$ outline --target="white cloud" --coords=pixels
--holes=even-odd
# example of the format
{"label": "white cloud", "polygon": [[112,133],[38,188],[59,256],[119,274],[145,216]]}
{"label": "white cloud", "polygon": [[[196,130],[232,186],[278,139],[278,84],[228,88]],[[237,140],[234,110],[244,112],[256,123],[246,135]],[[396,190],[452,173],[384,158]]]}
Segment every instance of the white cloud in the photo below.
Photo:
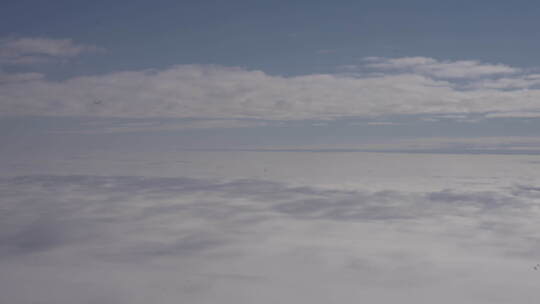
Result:
{"label": "white cloud", "polygon": [[[48,81],[38,73],[0,74],[0,115],[83,116],[140,118],[163,117],[214,119],[254,119],[277,120],[329,119],[354,116],[361,117],[403,114],[459,114],[510,113],[540,111],[540,90],[534,87],[538,82],[538,75],[520,75],[492,80],[478,79],[464,85],[449,79],[437,78],[442,75],[472,77],[516,72],[520,69],[499,65],[481,64],[475,61],[440,62],[423,57],[393,59],[367,58],[367,67],[382,69],[377,73],[371,73],[351,75],[339,74],[316,74],[288,77],[269,75],[264,72],[231,67],[200,65],[179,65],[164,69],[116,72],[94,76],[76,77],[61,81]],[[85,49],[65,42],[70,47],[41,51],[55,54],[72,55]],[[411,67],[406,70],[394,70],[398,67]],[[507,90],[511,87],[520,89]]]}
{"label": "white cloud", "polygon": [[10,65],[29,64],[43,62],[53,59],[58,59],[74,57],[84,52],[95,52],[102,51],[102,49],[95,46],[76,44],[70,39],[27,38],[21,38],[17,39],[8,39],[0,40],[0,64]]}
{"label": "white cloud", "polygon": [[[0,179],[0,188],[3,192],[2,209],[7,216],[0,223],[0,270],[10,276],[0,276],[0,301],[18,304],[38,302],[47,304],[82,303],[147,303],[149,298],[169,303],[181,300],[192,303],[274,303],[279,299],[292,299],[294,303],[353,302],[361,297],[377,303],[394,303],[400,296],[404,303],[432,302],[443,303],[464,303],[474,298],[475,303],[492,303],[494,297],[506,296],[508,287],[518,291],[514,299],[527,301],[538,289],[530,281],[537,274],[531,268],[538,257],[538,202],[540,192],[537,187],[526,185],[475,192],[467,189],[425,190],[417,193],[387,189],[382,191],[346,190],[301,186],[258,180],[212,181],[201,179],[128,176],[41,175]],[[419,292],[410,294],[411,287]]]}
{"label": "white cloud", "polygon": [[365,59],[368,62],[367,66],[372,68],[393,70],[410,69],[416,73],[443,78],[474,78],[493,75],[504,74],[510,74],[520,72],[520,69],[500,64],[487,64],[472,60],[452,61],[439,61],[432,58],[422,57],[389,58],[375,57],[370,57]]}

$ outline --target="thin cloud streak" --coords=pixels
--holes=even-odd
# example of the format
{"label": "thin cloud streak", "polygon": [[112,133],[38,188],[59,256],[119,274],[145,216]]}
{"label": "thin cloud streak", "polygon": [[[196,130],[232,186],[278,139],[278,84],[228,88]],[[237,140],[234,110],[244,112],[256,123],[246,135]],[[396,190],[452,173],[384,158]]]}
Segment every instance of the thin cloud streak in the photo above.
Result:
{"label": "thin cloud streak", "polygon": [[0,40],[0,66],[5,65],[26,65],[45,62],[74,57],[84,53],[90,53],[101,52],[105,49],[96,46],[77,44],[70,39],[54,39],[35,37],[23,37],[25,38],[7,39]]}
{"label": "thin cloud streak", "polygon": [[386,70],[410,70],[416,73],[442,78],[462,78],[473,79],[479,77],[506,74],[513,74],[521,72],[521,69],[501,64],[487,64],[472,60],[448,61],[439,61],[435,59],[426,57],[382,58],[384,57],[369,57],[364,60],[368,62],[367,67]]}

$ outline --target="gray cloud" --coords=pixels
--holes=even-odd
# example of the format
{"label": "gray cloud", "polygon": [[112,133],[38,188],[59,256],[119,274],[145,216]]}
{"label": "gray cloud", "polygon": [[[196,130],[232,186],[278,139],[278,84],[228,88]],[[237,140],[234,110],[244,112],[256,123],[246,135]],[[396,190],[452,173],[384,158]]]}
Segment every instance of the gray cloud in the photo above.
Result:
{"label": "gray cloud", "polygon": [[[169,218],[164,223],[185,218],[198,218],[208,221],[209,226],[236,229],[235,225],[251,224],[283,216],[293,217],[299,220],[319,219],[337,221],[361,221],[411,220],[452,216],[473,217],[529,214],[534,206],[532,199],[540,196],[538,188],[530,186],[517,186],[507,192],[469,192],[446,190],[422,193],[407,193],[389,190],[374,192],[292,187],[274,182],[255,180],[243,180],[224,182],[184,178],[104,177],[94,176],[30,176],[2,179],[2,188],[9,188],[3,210],[12,218],[4,222],[4,232],[17,231],[2,237],[2,248],[8,251],[16,249],[15,253],[34,252],[48,250],[92,237],[99,239],[99,234],[104,232],[103,227],[119,228],[124,225],[136,225],[162,218]],[[179,234],[163,242],[134,242],[128,246],[135,252],[146,252],[148,256],[177,252],[203,251],[224,244],[219,238],[230,239],[223,232],[190,230],[184,235],[180,226]],[[169,227],[163,226],[161,233],[166,233]],[[14,230],[10,225],[21,226]],[[139,251],[137,243],[143,247]],[[152,243],[157,247],[150,249]]]}
{"label": "gray cloud", "polygon": [[[399,295],[402,290],[413,286],[422,290],[437,290],[430,299],[452,290],[452,285],[461,290],[471,288],[459,284],[464,276],[487,279],[487,285],[503,283],[469,271],[487,266],[489,261],[505,266],[517,259],[526,263],[539,256],[536,250],[540,243],[536,233],[538,188],[529,184],[489,191],[443,190],[427,190],[423,192],[351,190],[298,186],[260,180],[238,180],[228,181],[130,176],[71,176],[35,175],[0,179],[0,186],[3,196],[0,206],[0,271],[11,276],[0,276],[0,300],[15,303],[72,303],[74,298],[81,303],[143,303],[149,298],[170,302],[181,300],[198,303],[253,301],[258,298],[261,303],[272,303],[276,297],[295,299],[299,302],[324,303],[326,291],[302,292],[316,286],[321,287],[334,283],[342,299],[355,299],[359,283],[365,293],[385,289],[387,294]],[[369,297],[389,302],[377,292]],[[245,294],[245,290],[254,290],[257,295]],[[15,286],[26,286],[25,292]]]}

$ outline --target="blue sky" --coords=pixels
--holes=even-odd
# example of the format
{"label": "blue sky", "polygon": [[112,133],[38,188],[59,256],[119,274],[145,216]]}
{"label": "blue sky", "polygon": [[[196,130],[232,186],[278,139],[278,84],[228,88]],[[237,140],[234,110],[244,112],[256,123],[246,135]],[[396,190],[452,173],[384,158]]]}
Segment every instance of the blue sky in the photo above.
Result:
{"label": "blue sky", "polygon": [[[89,59],[84,68],[77,68],[78,73],[106,72],[116,69],[162,68],[175,64],[216,64],[262,70],[268,73],[283,75],[333,71],[336,66],[350,64],[366,56],[396,57],[423,56],[447,60],[472,59],[522,66],[539,65],[540,61],[536,55],[540,44],[537,31],[539,6],[533,1],[331,1],[163,1],[56,1],[49,3],[34,1],[4,1],[0,24],[1,36],[16,36],[70,38],[78,42],[102,46],[108,50],[106,56]],[[59,75],[75,73],[66,69]]]}
{"label": "blue sky", "polygon": [[[532,1],[451,1],[204,1],[53,1],[4,1],[0,13],[0,111],[5,136],[20,136],[18,125],[53,136],[57,133],[91,133],[136,132],[142,137],[173,133],[182,138],[198,138],[201,132],[215,132],[217,137],[231,138],[227,146],[257,146],[259,141],[248,138],[268,138],[267,145],[358,146],[368,142],[407,137],[484,137],[533,136],[538,125],[540,91],[538,21],[539,5]],[[201,147],[221,146],[229,141],[209,139]],[[93,120],[91,131],[87,132],[89,120]]]}

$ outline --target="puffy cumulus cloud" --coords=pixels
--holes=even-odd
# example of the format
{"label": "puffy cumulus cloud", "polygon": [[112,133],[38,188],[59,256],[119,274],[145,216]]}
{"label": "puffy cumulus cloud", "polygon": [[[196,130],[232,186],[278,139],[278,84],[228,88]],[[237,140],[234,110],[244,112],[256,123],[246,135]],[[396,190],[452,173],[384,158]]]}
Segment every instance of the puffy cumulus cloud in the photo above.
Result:
{"label": "puffy cumulus cloud", "polygon": [[[494,297],[508,297],[508,288],[517,291],[510,298],[518,302],[537,293],[530,267],[538,256],[538,205],[540,194],[539,187],[524,185],[490,191],[472,191],[464,189],[428,190],[423,192],[353,190],[299,186],[260,180],[215,181],[199,179],[122,176],[59,176],[43,175],[1,179],[0,271],[11,275],[0,277],[0,301],[12,303],[72,303],[75,299],[81,303],[147,303],[149,299],[167,303],[181,300],[192,303],[274,303],[278,299],[302,303],[327,303],[331,299],[350,302],[361,298],[380,303],[394,303],[400,296],[404,303],[432,302],[445,303],[466,302],[474,297],[474,303],[491,303]],[[410,288],[418,290],[418,297],[410,294]]]}
{"label": "puffy cumulus cloud", "polygon": [[487,64],[472,60],[448,61],[439,61],[432,58],[424,57],[385,58],[381,57],[369,57],[365,59],[368,67],[379,69],[387,69],[392,70],[409,69],[417,73],[442,78],[474,78],[502,74],[511,74],[520,72],[520,69],[501,64]]}
{"label": "puffy cumulus cloud", "polygon": [[76,56],[84,52],[96,52],[104,50],[96,46],[77,44],[70,39],[29,38],[19,38],[17,39],[6,39],[0,40],[0,65],[10,65],[29,64],[43,62],[53,59],[62,59]]}

